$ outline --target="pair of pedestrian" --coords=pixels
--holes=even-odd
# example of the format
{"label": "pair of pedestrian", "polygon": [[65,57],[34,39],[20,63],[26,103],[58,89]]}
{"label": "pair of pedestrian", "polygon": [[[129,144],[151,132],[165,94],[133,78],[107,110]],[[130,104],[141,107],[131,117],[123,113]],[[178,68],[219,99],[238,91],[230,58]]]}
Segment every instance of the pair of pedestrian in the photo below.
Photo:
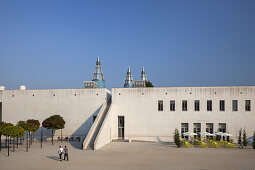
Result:
{"label": "pair of pedestrian", "polygon": [[64,161],[67,157],[67,162],[68,160],[68,148],[65,146],[64,150],[60,145],[58,151],[60,161],[62,161],[62,155],[64,152]]}

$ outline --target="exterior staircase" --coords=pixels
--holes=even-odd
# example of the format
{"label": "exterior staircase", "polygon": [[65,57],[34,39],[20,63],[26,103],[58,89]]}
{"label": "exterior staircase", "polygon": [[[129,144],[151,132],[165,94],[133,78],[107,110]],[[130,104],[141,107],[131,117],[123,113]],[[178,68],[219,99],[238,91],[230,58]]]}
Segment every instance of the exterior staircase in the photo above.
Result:
{"label": "exterior staircase", "polygon": [[89,131],[84,141],[83,142],[83,149],[88,150],[94,150],[94,143],[99,132],[106,115],[107,115],[109,109],[111,105],[111,97],[109,97],[107,101],[104,103],[99,112],[97,116],[97,117],[92,125],[92,126]]}

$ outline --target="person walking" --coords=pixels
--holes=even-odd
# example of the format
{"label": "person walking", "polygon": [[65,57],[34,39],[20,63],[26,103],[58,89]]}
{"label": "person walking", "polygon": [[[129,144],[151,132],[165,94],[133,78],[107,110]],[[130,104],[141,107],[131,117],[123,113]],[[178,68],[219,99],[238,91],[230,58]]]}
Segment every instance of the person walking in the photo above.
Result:
{"label": "person walking", "polygon": [[68,160],[68,149],[65,145],[64,152],[64,161],[67,157],[67,162]]}
{"label": "person walking", "polygon": [[60,161],[62,161],[62,159],[63,149],[60,145],[58,151]]}

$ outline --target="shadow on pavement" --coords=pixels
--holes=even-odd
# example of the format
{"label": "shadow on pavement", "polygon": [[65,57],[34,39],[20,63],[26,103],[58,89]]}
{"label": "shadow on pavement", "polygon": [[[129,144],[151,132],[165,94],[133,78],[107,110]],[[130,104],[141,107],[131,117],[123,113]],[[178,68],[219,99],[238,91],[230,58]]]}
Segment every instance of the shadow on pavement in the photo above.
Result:
{"label": "shadow on pavement", "polygon": [[60,161],[58,157],[56,156],[45,156],[48,158],[58,161]]}

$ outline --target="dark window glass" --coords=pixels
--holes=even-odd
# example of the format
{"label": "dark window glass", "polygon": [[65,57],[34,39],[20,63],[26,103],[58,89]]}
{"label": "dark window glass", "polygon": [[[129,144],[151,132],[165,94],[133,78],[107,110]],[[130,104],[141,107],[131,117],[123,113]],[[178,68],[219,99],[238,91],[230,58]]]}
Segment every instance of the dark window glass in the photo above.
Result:
{"label": "dark window glass", "polygon": [[158,102],[158,111],[163,111],[163,102],[164,101],[160,100]]}
{"label": "dark window glass", "polygon": [[225,101],[224,100],[220,100],[220,111],[225,111]]}
{"label": "dark window glass", "polygon": [[236,100],[232,100],[232,110],[234,111],[238,111],[238,101]]}
{"label": "dark window glass", "polygon": [[172,100],[170,102],[170,111],[175,111],[175,102],[176,101]]}
{"label": "dark window glass", "polygon": [[199,111],[200,109],[200,105],[199,100],[195,100],[194,103],[195,107],[195,111]]}
{"label": "dark window glass", "polygon": [[184,137],[187,138],[187,136],[184,136],[183,133],[188,132],[189,128],[188,130],[188,123],[181,123],[181,137],[184,138]]}
{"label": "dark window glass", "polygon": [[207,111],[212,111],[212,100],[207,100]]}
{"label": "dark window glass", "polygon": [[245,100],[245,111],[251,111],[251,101],[249,100]]}
{"label": "dark window glass", "polygon": [[182,103],[182,111],[187,111],[187,100],[183,100]]}

